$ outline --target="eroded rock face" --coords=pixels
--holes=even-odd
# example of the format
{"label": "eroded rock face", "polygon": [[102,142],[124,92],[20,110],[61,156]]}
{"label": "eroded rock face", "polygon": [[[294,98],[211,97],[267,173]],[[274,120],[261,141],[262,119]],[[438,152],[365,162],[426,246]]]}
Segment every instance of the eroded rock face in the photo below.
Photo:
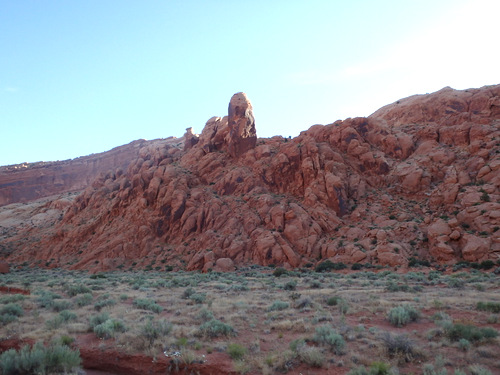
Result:
{"label": "eroded rock face", "polygon": [[210,118],[198,138],[189,130],[181,143],[145,143],[128,167],[101,174],[76,198],[61,198],[33,209],[29,221],[2,236],[3,255],[10,261],[95,270],[137,267],[194,269],[227,271],[248,264],[277,265],[289,268],[311,266],[325,259],[335,262],[380,264],[394,267],[407,265],[410,256],[444,264],[462,260],[479,261],[500,259],[500,155],[497,151],[500,137],[500,115],[495,108],[500,91],[500,85],[466,92],[445,90],[426,96],[413,97],[384,108],[368,118],[356,118],[325,125],[316,125],[292,139],[277,137],[252,141],[255,131],[251,107],[245,96],[237,95],[228,116]]}
{"label": "eroded rock face", "polygon": [[240,156],[249,150],[254,148],[257,140],[255,122],[252,105],[247,97],[245,93],[240,92],[233,95],[230,101],[228,109],[228,121],[229,133],[227,142],[228,144],[228,151],[231,156],[236,157]]}
{"label": "eroded rock face", "polygon": [[[91,184],[101,173],[106,173],[111,170],[127,169],[128,165],[138,157],[139,150],[149,143],[144,140],[138,140],[123,146],[117,147],[109,151],[64,161],[50,162],[27,163],[16,165],[0,167],[0,207],[11,203],[26,202],[71,191],[81,191]],[[180,142],[172,137],[165,142]]]}

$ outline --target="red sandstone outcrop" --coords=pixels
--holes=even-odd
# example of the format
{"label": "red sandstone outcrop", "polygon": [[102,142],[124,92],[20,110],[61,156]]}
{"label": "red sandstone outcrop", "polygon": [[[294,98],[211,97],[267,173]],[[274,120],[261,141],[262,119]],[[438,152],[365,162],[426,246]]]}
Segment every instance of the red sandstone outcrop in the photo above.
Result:
{"label": "red sandstone outcrop", "polygon": [[[110,170],[127,169],[129,163],[138,157],[139,150],[152,141],[138,140],[116,148],[109,151],[64,161],[29,163],[0,167],[0,206],[20,202],[27,202],[41,198],[71,191],[81,191],[91,184],[99,174],[108,172]],[[178,142],[180,141],[170,137],[169,142]]]}
{"label": "red sandstone outcrop", "polygon": [[10,268],[8,263],[6,262],[0,261],[0,272],[1,274],[5,274],[10,272]]}
{"label": "red sandstone outcrop", "polygon": [[336,262],[405,266],[411,256],[439,263],[452,263],[458,260],[479,261],[500,259],[500,157],[498,144],[500,137],[500,112],[497,107],[500,90],[499,85],[463,91],[445,89],[433,94],[408,98],[383,108],[367,118],[348,119],[324,126],[317,124],[293,139],[279,137],[256,139],[251,104],[243,93],[232,98],[227,117],[211,117],[198,137],[189,128],[182,142],[144,143],[126,169],[117,169],[101,174],[77,197],[64,197],[33,209],[33,216],[44,219],[25,222],[23,229],[3,237],[8,261],[96,270],[136,267],[162,269],[168,266],[185,269],[227,271],[243,264],[279,265],[290,268],[310,265],[326,259]]}

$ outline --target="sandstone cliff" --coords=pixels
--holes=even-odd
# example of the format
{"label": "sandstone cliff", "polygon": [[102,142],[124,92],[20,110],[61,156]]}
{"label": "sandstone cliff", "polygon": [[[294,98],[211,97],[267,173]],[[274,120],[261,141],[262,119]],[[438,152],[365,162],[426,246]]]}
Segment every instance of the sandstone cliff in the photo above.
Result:
{"label": "sandstone cliff", "polygon": [[99,270],[136,267],[162,270],[166,268],[229,270],[240,264],[282,265],[286,267],[310,266],[326,259],[336,262],[405,266],[411,257],[438,263],[453,263],[459,260],[478,261],[500,259],[500,110],[500,85],[462,91],[446,88],[433,94],[410,97],[384,107],[367,118],[348,119],[324,126],[317,124],[293,139],[278,137],[257,140],[251,106],[246,96],[237,97],[245,103],[226,117],[210,118],[199,137],[188,128],[184,142],[177,144],[165,141],[143,144],[127,169],[119,168],[99,176],[77,198],[54,199],[32,210],[33,216],[54,213],[40,224],[27,223],[21,231],[9,232],[3,238],[3,256],[14,262]]}
{"label": "sandstone cliff", "polygon": [[[0,206],[12,203],[26,202],[53,195],[73,191],[81,191],[91,184],[94,179],[101,173],[118,169],[126,169],[130,163],[138,157],[139,150],[150,142],[143,140],[137,140],[126,145],[118,147],[106,152],[86,156],[75,159],[55,162],[48,162],[26,163],[0,167]],[[170,142],[180,142],[171,137]]]}

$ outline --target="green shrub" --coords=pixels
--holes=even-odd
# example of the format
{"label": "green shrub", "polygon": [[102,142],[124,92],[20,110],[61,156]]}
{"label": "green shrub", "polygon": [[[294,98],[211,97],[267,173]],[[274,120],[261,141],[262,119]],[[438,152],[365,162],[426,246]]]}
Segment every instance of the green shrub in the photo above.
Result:
{"label": "green shrub", "polygon": [[194,293],[188,298],[192,301],[197,304],[202,304],[205,302],[206,298],[206,294],[204,293]]}
{"label": "green shrub", "polygon": [[103,323],[96,325],[93,330],[97,337],[104,339],[114,338],[118,332],[126,332],[126,328],[124,324],[121,320],[113,319],[108,319]]}
{"label": "green shrub", "polygon": [[334,270],[341,270],[347,268],[347,266],[343,263],[334,263],[329,260],[325,260],[325,261],[319,264],[315,267],[315,271],[318,272],[322,272]]}
{"label": "green shrub", "polygon": [[318,348],[305,345],[305,346],[300,347],[297,354],[300,360],[305,363],[309,366],[319,368],[323,367],[326,360],[323,354]]}
{"label": "green shrub", "polygon": [[273,276],[278,277],[282,276],[283,275],[288,275],[288,271],[286,269],[279,267],[280,268],[276,268],[273,272]]}
{"label": "green shrub", "polygon": [[16,303],[9,303],[0,308],[0,315],[12,315],[18,317],[24,316],[24,312],[21,306]]}
{"label": "green shrub", "polygon": [[399,357],[403,358],[407,361],[411,361],[415,354],[415,350],[413,342],[405,335],[392,335],[388,332],[386,332],[381,336],[381,340],[383,341],[389,357]]}
{"label": "green shrub", "polygon": [[54,344],[48,347],[44,347],[42,343],[37,343],[31,349],[29,345],[24,346],[18,351],[11,349],[5,352],[0,355],[0,366],[3,375],[36,374],[61,373],[71,371],[79,367],[81,363],[80,354],[78,350],[73,351],[67,345]]}
{"label": "green shrub", "polygon": [[327,305],[330,306],[337,306],[338,304],[342,299],[341,297],[337,296],[332,296],[334,297],[329,297],[326,301]]}
{"label": "green shrub", "polygon": [[82,307],[88,305],[92,302],[93,298],[92,294],[90,293],[86,293],[80,296],[75,300],[76,304],[78,307]]}
{"label": "green shrub", "polygon": [[7,295],[0,298],[0,304],[5,304],[23,301],[25,298],[25,296],[21,294],[13,294],[11,295]]}
{"label": "green shrub", "polygon": [[148,339],[151,346],[155,340],[159,338],[167,335],[171,332],[173,325],[169,322],[163,319],[162,320],[156,321],[148,320],[140,329],[141,334]]}
{"label": "green shrub", "polygon": [[286,309],[289,308],[289,303],[282,301],[277,300],[279,301],[274,301],[272,305],[268,307],[267,311],[281,311]]}
{"label": "green shrub", "polygon": [[100,311],[101,311],[101,309],[105,307],[114,306],[116,303],[117,302],[113,299],[107,299],[107,298],[96,302],[94,305],[95,310]]}
{"label": "green shrub", "polygon": [[53,301],[51,306],[54,311],[59,312],[65,310],[67,310],[71,308],[71,302],[67,300],[62,300],[58,301]]}
{"label": "green shrub", "polygon": [[312,340],[317,343],[322,345],[326,345],[336,354],[343,354],[343,350],[345,346],[345,342],[342,336],[339,334],[328,325],[323,325],[325,326],[316,327],[315,334]]}
{"label": "green shrub", "polygon": [[202,308],[196,316],[196,317],[204,322],[214,319],[213,313],[209,310],[205,308]]}
{"label": "green shrub", "polygon": [[98,314],[97,314],[89,318],[90,328],[92,329],[96,326],[103,323],[109,319],[110,319],[109,314],[105,312],[102,313]]}
{"label": "green shrub", "polygon": [[283,289],[286,290],[292,291],[296,290],[297,282],[296,280],[290,280],[283,285]]}
{"label": "green shrub", "polygon": [[488,311],[494,313],[500,313],[500,303],[496,302],[478,302],[475,309],[483,311]]}
{"label": "green shrub", "polygon": [[141,308],[139,309],[149,310],[158,314],[164,309],[153,300],[147,299],[135,299],[133,303],[136,307]]}
{"label": "green shrub", "polygon": [[465,339],[471,342],[475,342],[495,338],[498,336],[498,331],[492,328],[488,327],[477,327],[472,325],[458,324],[449,323],[444,325],[445,333],[451,341],[458,341],[461,339]]}
{"label": "green shrub", "polygon": [[208,337],[212,337],[227,336],[235,334],[233,327],[216,319],[211,319],[200,326],[199,330],[202,335]]}
{"label": "green shrub", "polygon": [[241,345],[237,343],[229,343],[227,347],[227,352],[231,358],[235,360],[238,360],[242,359],[247,352],[247,349]]}
{"label": "green shrub", "polygon": [[91,293],[91,289],[86,286],[82,284],[74,284],[66,287],[66,291],[69,296],[73,297],[79,294],[90,293]]}
{"label": "green shrub", "polygon": [[353,265],[352,263],[351,270],[361,270],[363,268],[363,264],[358,263],[354,263]]}
{"label": "green shrub", "polygon": [[398,306],[390,310],[388,315],[388,319],[391,324],[397,327],[402,327],[410,322],[415,321],[419,318],[419,313],[416,309],[411,306],[404,305],[402,306]]}

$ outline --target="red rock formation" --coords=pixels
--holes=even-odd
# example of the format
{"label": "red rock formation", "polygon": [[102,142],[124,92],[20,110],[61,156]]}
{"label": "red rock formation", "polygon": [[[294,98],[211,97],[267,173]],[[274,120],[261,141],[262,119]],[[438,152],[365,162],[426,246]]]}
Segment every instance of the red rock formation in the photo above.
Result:
{"label": "red rock formation", "polygon": [[255,122],[253,114],[253,108],[245,93],[240,92],[233,95],[230,101],[228,111],[228,124],[229,128],[228,149],[229,153],[234,157],[238,157],[249,150],[255,147],[257,138],[256,133]]}
{"label": "red rock formation", "polygon": [[6,274],[10,272],[10,268],[8,263],[6,262],[0,261],[0,273],[2,274]]}
{"label": "red rock formation", "polygon": [[[367,118],[348,119],[324,126],[315,125],[292,140],[278,137],[251,142],[253,118],[248,100],[228,117],[212,117],[199,136],[187,146],[167,142],[145,143],[127,169],[102,174],[70,203],[64,197],[33,211],[55,225],[28,223],[25,229],[6,238],[8,261],[96,270],[136,267],[162,269],[168,265],[176,268],[225,271],[243,264],[281,265],[289,268],[310,265],[325,259],[335,262],[380,264],[403,267],[411,256],[441,263],[453,263],[458,260],[479,261],[500,259],[500,158],[498,143],[500,136],[500,113],[496,108],[500,94],[500,85],[465,91],[445,89],[427,96],[415,96],[383,108]],[[188,130],[186,140],[196,138]]]}
{"label": "red rock formation", "polygon": [[[131,161],[136,159],[139,151],[149,141],[137,140],[126,145],[115,148],[109,151],[64,161],[29,163],[0,167],[0,206],[18,202],[27,202],[41,198],[70,191],[81,191],[91,184],[99,174],[118,169],[126,169]],[[171,137],[170,142],[180,142]]]}

